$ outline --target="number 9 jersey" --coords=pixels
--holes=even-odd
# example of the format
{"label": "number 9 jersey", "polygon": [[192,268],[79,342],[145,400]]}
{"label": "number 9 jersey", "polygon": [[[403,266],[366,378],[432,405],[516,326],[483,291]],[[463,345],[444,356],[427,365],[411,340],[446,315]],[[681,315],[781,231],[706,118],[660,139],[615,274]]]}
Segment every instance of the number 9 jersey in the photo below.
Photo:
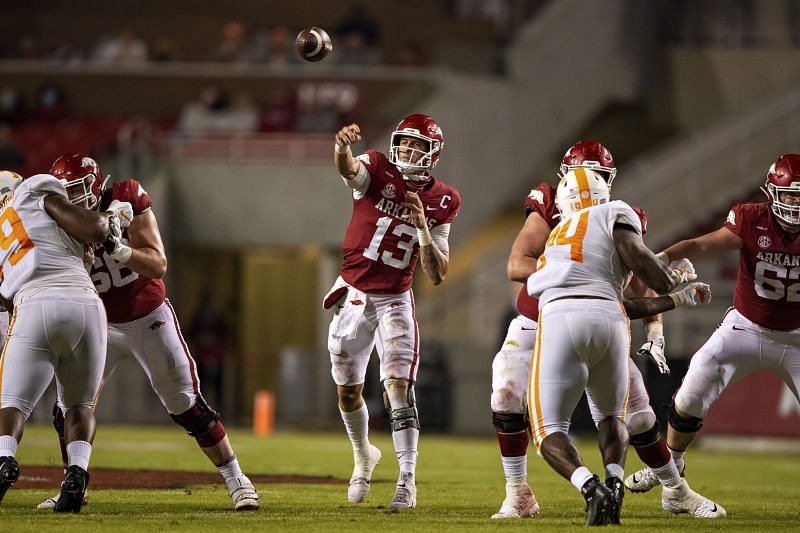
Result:
{"label": "number 9 jersey", "polygon": [[371,150],[357,157],[370,176],[365,191],[353,190],[353,210],[343,243],[343,253],[344,263],[340,275],[350,285],[366,293],[397,294],[410,290],[419,253],[417,231],[412,222],[401,218],[411,212],[403,204],[406,192],[417,192],[423,205],[429,229],[451,222],[457,216],[461,203],[460,195],[455,188],[433,178],[420,190],[409,185],[400,172],[382,153]]}
{"label": "number 9 jersey", "polygon": [[724,226],[743,240],[740,256],[734,298],[734,308],[751,321],[768,329],[788,331],[800,328],[800,233],[790,233],[781,228],[767,203],[743,203],[735,205],[730,211]]}
{"label": "number 9 jersey", "polygon": [[0,291],[3,297],[12,301],[20,290],[37,290],[42,287],[68,287],[93,289],[83,264],[83,244],[70,236],[48,215],[44,207],[44,197],[54,193],[67,198],[66,188],[59,180],[49,174],[39,174],[24,180],[7,200],[0,213],[0,230],[2,234],[0,241],[0,253],[2,285]]}

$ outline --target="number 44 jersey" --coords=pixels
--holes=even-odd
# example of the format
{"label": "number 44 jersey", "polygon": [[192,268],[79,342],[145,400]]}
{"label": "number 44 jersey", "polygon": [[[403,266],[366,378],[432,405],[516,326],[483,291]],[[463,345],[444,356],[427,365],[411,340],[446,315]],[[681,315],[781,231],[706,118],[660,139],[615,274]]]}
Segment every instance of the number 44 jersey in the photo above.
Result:
{"label": "number 44 jersey", "polygon": [[[125,323],[143,317],[158,307],[166,297],[165,286],[162,280],[150,278],[134,272],[107,254],[101,247],[95,250],[95,256],[91,272],[91,278],[105,306],[109,323]],[[131,203],[135,217],[150,210],[152,203],[151,197],[136,180],[130,179],[114,184],[103,192],[99,208],[101,211],[106,209],[113,199]],[[128,229],[123,232],[123,242],[128,245]]]}
{"label": "number 44 jersey", "polygon": [[800,329],[800,233],[790,233],[783,230],[772,213],[768,203],[743,203],[732,206],[724,226],[744,241],[741,250],[734,299],[734,308],[751,321],[765,328],[786,331]]}
{"label": "number 44 jersey", "polygon": [[429,229],[452,222],[460,209],[461,199],[456,189],[434,178],[420,191],[410,187],[400,172],[382,153],[371,150],[358,157],[369,174],[369,182],[365,193],[353,190],[353,213],[343,241],[344,264],[341,273],[342,278],[353,287],[368,293],[399,294],[411,288],[413,276],[419,253],[417,231],[410,219],[404,219],[411,211],[403,205],[405,192],[417,192],[425,210],[425,215]]}

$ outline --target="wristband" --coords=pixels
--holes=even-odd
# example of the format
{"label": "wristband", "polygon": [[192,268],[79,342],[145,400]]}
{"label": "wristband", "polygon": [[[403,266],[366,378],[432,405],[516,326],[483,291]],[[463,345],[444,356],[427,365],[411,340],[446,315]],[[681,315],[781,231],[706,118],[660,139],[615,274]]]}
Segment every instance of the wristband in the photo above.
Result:
{"label": "wristband", "polygon": [[418,236],[418,240],[420,247],[423,247],[432,244],[432,238],[430,233],[427,228],[419,229],[418,227],[417,232]]}
{"label": "wristband", "polygon": [[120,243],[119,249],[110,256],[117,261],[123,263],[127,263],[130,259],[132,255],[132,248]]}
{"label": "wristband", "polygon": [[337,143],[335,143],[335,152],[338,154],[344,154],[349,153],[351,150],[350,145],[342,146]]}
{"label": "wristband", "polygon": [[674,305],[676,309],[684,306],[686,302],[681,292],[677,292],[675,293],[671,293],[667,295],[673,300]]}
{"label": "wristband", "polygon": [[[663,323],[659,321],[655,321],[653,322],[649,322],[644,325],[645,333],[648,340],[656,336],[663,336]],[[672,297],[672,293],[668,296]]]}
{"label": "wristband", "polygon": [[656,258],[665,265],[669,265],[670,263],[668,254],[667,254],[663,251],[655,255]]}

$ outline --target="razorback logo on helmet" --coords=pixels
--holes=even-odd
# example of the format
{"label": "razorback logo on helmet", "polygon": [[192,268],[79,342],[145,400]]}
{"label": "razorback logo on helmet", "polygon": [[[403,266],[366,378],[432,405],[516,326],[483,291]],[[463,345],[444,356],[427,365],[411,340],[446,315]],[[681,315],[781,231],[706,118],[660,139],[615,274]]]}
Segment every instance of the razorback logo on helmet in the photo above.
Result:
{"label": "razorback logo on helmet", "polygon": [[[428,173],[438,162],[440,153],[444,144],[442,131],[438,124],[429,116],[422,114],[413,114],[403,119],[397,126],[391,137],[389,153],[389,161],[399,169],[403,175],[404,179],[411,181],[423,182],[428,181],[430,177]],[[425,145],[425,149],[421,150],[400,144],[405,137],[422,141]],[[405,161],[401,155],[407,154]]]}
{"label": "razorback logo on helmet", "polygon": [[598,141],[590,140],[581,140],[567,150],[563,158],[560,169],[563,176],[572,169],[578,167],[587,168],[598,172],[605,180],[610,189],[617,172],[612,155],[608,149]]}
{"label": "razorback logo on helmet", "polygon": [[773,213],[781,225],[792,230],[800,229],[800,154],[783,154],[771,166],[767,174],[763,190],[767,196]]}

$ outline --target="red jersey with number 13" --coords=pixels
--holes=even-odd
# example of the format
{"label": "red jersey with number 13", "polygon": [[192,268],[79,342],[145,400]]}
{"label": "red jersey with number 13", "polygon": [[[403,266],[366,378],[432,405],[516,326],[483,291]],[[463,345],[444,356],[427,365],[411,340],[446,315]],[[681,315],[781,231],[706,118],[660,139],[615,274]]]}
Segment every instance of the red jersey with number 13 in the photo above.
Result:
{"label": "red jersey with number 13", "polygon": [[407,191],[417,192],[423,205],[429,228],[449,223],[457,216],[461,203],[460,196],[456,189],[434,178],[420,192],[410,187],[398,169],[380,152],[370,150],[358,157],[370,175],[370,183],[363,197],[354,191],[352,215],[343,242],[343,265],[340,276],[349,284],[367,293],[396,294],[408,291],[412,287],[413,276],[419,253],[417,231],[410,220],[403,220],[401,216],[410,214],[410,209],[403,207],[404,196]]}
{"label": "red jersey with number 13", "polygon": [[[165,286],[163,280],[150,278],[132,271],[123,264],[110,257],[102,248],[95,249],[95,256],[91,274],[91,278],[105,306],[109,323],[126,323],[145,316],[161,305],[166,296]],[[135,179],[114,183],[111,188],[104,191],[99,208],[103,212],[114,199],[123,202],[130,202],[133,208],[134,216],[140,215],[150,209],[152,204],[151,197]],[[123,243],[128,243],[127,228],[123,233]]]}

